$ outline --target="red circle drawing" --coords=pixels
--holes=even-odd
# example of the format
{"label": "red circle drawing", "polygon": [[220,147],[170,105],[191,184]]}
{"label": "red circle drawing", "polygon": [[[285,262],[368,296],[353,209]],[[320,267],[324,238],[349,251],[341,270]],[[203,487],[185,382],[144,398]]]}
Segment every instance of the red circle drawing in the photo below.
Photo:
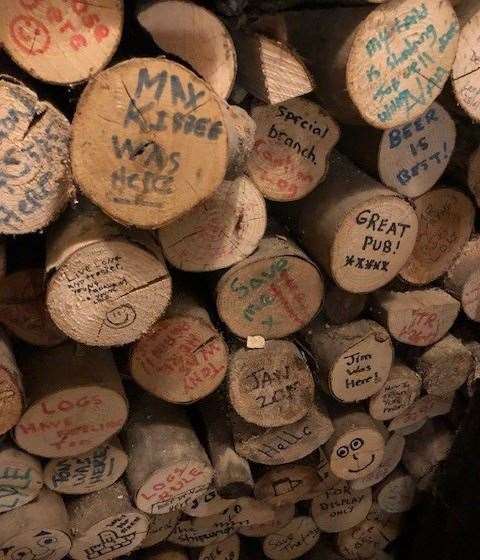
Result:
{"label": "red circle drawing", "polygon": [[41,21],[31,16],[21,15],[14,18],[10,23],[10,30],[11,36],[14,41],[22,50],[31,55],[43,54],[48,48],[50,44],[50,34],[46,26]]}

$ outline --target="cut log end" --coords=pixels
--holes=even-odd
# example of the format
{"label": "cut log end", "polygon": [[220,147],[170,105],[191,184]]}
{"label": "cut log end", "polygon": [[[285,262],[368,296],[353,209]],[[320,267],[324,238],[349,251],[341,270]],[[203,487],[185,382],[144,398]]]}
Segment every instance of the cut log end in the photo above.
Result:
{"label": "cut log end", "polygon": [[40,492],[43,485],[42,470],[42,464],[35,458],[23,452],[12,447],[8,447],[0,451],[0,471],[2,474],[2,494],[0,497],[0,513],[2,514],[23,506],[36,498]]}
{"label": "cut log end", "polygon": [[300,557],[313,548],[320,538],[320,531],[311,517],[304,516],[296,517],[287,525],[272,535],[266,537],[263,542],[263,551],[266,557],[272,560],[293,560]]}

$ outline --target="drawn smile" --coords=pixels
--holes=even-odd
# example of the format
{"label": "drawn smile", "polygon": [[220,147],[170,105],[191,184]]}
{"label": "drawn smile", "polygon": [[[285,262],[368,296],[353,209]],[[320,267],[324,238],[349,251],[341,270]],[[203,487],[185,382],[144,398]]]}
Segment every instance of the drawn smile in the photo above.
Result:
{"label": "drawn smile", "polygon": [[352,473],[357,473],[362,471],[369,467],[374,461],[375,459],[375,455],[372,455],[371,461],[368,464],[361,468],[356,470],[351,469],[347,469]]}

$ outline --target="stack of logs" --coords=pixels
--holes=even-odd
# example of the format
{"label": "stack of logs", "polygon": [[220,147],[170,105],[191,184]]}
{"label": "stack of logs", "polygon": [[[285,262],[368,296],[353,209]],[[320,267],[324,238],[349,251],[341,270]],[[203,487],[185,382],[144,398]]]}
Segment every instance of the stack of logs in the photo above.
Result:
{"label": "stack of logs", "polygon": [[[6,560],[107,560],[129,554],[147,560],[329,559],[388,559],[406,516],[421,494],[434,490],[437,467],[448,455],[463,407],[474,390],[480,357],[474,326],[480,321],[480,237],[473,228],[480,197],[480,77],[480,3],[473,0],[393,0],[360,5],[352,0],[301,11],[301,2],[279,2],[295,9],[262,15],[275,3],[258,2],[258,11],[234,18],[249,2],[218,2],[214,11],[185,0],[140,1],[133,17],[121,0],[102,0],[101,5],[80,0],[3,0],[0,39],[4,49],[0,85],[0,232],[3,236],[0,288],[0,501],[0,551]],[[128,47],[143,37],[149,56],[129,58]],[[71,122],[55,107],[79,95]],[[120,41],[127,53],[110,64]]]}

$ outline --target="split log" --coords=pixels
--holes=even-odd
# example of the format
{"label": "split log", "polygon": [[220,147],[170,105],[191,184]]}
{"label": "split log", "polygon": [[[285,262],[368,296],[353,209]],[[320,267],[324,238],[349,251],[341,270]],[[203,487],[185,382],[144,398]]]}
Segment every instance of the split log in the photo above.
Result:
{"label": "split log", "polygon": [[268,104],[276,104],[310,93],[314,87],[314,82],[301,57],[285,44],[258,33],[245,33],[241,31],[233,31],[232,35],[237,52],[238,68],[237,80],[247,91],[258,99]]}
{"label": "split log", "polygon": [[261,241],[256,252],[224,273],[216,286],[216,304],[220,317],[234,334],[243,338],[253,335],[260,335],[267,339],[285,337],[299,330],[309,323],[317,313],[322,303],[324,290],[322,274],[303,252],[290,241],[282,237],[276,236],[266,238]]}
{"label": "split log", "polygon": [[[231,427],[228,421],[228,415],[224,391],[214,393],[204,400],[200,406],[206,432],[209,454],[214,470],[213,482],[221,498],[233,499],[251,495],[253,491],[254,483],[249,463],[235,451]],[[219,418],[225,419],[221,424],[218,420]]]}
{"label": "split log", "polygon": [[418,221],[411,205],[355,167],[349,160],[333,151],[329,173],[324,183],[288,212],[298,212],[294,225],[301,243],[312,257],[328,272],[338,286],[349,292],[364,293],[374,291],[391,281],[406,262],[412,251],[416,240]]}
{"label": "split log", "polygon": [[355,402],[369,398],[380,390],[387,380],[393,361],[393,346],[388,332],[376,322],[369,320],[361,320],[338,326],[325,325],[320,319],[307,327],[304,332],[305,338],[316,360],[322,389],[341,402]]}
{"label": "split log", "polygon": [[55,346],[66,340],[66,335],[59,330],[53,322],[47,310],[45,300],[46,294],[45,277],[43,269],[24,269],[9,274],[0,279],[0,322],[17,337],[32,345],[41,346]]}
{"label": "split log", "polygon": [[452,68],[452,80],[453,92],[457,102],[469,117],[476,122],[480,121],[480,101],[479,97],[480,89],[480,83],[478,73],[478,58],[480,54],[477,43],[478,39],[478,27],[480,23],[480,7],[475,0],[462,0],[456,8],[456,12],[459,19],[461,29],[460,30],[458,46],[455,61]]}
{"label": "split log", "polygon": [[198,557],[198,560],[238,560],[240,556],[240,540],[237,534],[233,534],[226,539],[216,544],[209,545],[202,549]]}
{"label": "split log", "polygon": [[109,346],[125,344],[138,339],[163,313],[169,302],[171,294],[171,281],[159,248],[147,234],[128,232],[110,220],[96,208],[83,201],[80,206],[72,210],[52,234],[48,242],[46,271],[50,276],[47,292],[47,306],[53,320],[59,329],[73,339],[89,345],[100,346]]}
{"label": "split log", "polygon": [[425,285],[445,274],[469,239],[473,229],[473,223],[475,211],[472,203],[469,198],[457,190],[448,188],[438,188],[423,195],[415,200],[415,204],[419,225],[417,241],[410,257],[399,273],[401,278],[412,285]]}
{"label": "split log", "polygon": [[341,481],[338,485],[314,497],[311,504],[311,516],[320,530],[329,533],[337,533],[351,528],[357,525],[365,519],[371,508],[372,502],[372,492],[370,488],[355,490],[351,487],[351,483],[347,481]]}
{"label": "split log", "polygon": [[223,22],[211,12],[202,7],[191,2],[178,0],[157,0],[145,5],[140,5],[137,15],[138,21],[152,37],[156,44],[164,51],[182,59],[210,84],[214,91],[222,98],[228,98],[234,85],[236,73],[236,54],[233,41]]}
{"label": "split log", "polygon": [[325,406],[317,395],[314,404],[303,418],[286,426],[265,429],[245,421],[231,409],[230,413],[236,452],[250,461],[267,465],[277,465],[294,462],[302,459],[317,449],[329,439],[333,432],[333,426]]}
{"label": "split log", "polygon": [[29,404],[15,428],[15,439],[19,446],[31,453],[45,457],[70,457],[85,453],[102,444],[121,429],[127,418],[128,408],[120,377],[110,351],[79,346],[69,343],[53,349],[45,349],[33,351],[28,355],[22,355],[21,367],[25,375],[25,387],[29,400]]}
{"label": "split log", "polygon": [[195,433],[187,417],[184,409],[161,401],[150,395],[143,393],[131,401],[131,413],[124,431],[125,449],[130,459],[126,472],[127,482],[135,503],[140,510],[152,514],[161,514],[181,508],[187,503],[187,499],[203,495],[207,490],[213,476],[213,471],[208,458]]}
{"label": "split log", "polygon": [[160,547],[149,550],[145,552],[142,556],[145,560],[189,560],[189,555],[186,549],[182,547],[173,544],[167,543],[163,543]]}
{"label": "split log", "polygon": [[[0,170],[2,178],[2,204],[0,208],[0,234],[21,234],[38,231],[50,224],[61,212],[73,196],[74,190],[71,174],[68,149],[70,138],[70,125],[67,119],[49,103],[40,101],[34,92],[19,82],[4,76],[0,80],[0,119],[2,123],[0,130],[1,152]],[[18,16],[13,23],[12,32],[20,32],[23,28],[25,34],[34,38],[35,18],[28,16]],[[7,6],[0,23],[0,38],[3,34],[2,27],[11,16],[10,11],[24,10],[18,2]]]}
{"label": "split log", "polygon": [[[182,512],[191,517],[208,517],[219,514],[237,503],[235,499],[226,499],[221,497],[214,483],[212,482],[205,493],[200,496],[187,499],[185,504],[182,508]],[[216,420],[218,423],[218,414]]]}
{"label": "split log", "polygon": [[254,493],[257,499],[267,503],[276,508],[289,504],[294,504],[304,499],[305,495],[312,491],[318,481],[317,474],[314,467],[307,465],[291,463],[287,465],[277,466],[271,468],[256,481]]}
{"label": "split log", "polygon": [[438,288],[432,288],[423,290],[415,290],[404,292],[398,292],[389,290],[379,291],[373,295],[373,307],[374,317],[387,328],[393,338],[403,343],[414,346],[428,346],[437,342],[447,334],[455,321],[460,310],[460,304],[446,292]]}
{"label": "split log", "polygon": [[251,112],[256,124],[255,143],[247,163],[248,174],[267,199],[286,202],[303,198],[322,182],[328,172],[328,158],[340,135],[340,129],[334,120],[318,105],[304,98],[293,98],[281,104],[255,106]]}
{"label": "split log", "polygon": [[440,396],[448,394],[453,392],[463,384],[474,367],[473,357],[469,350],[464,346],[460,340],[451,335],[448,335],[434,345],[429,348],[416,359],[415,366],[416,371],[421,375],[423,388],[428,394]]}
{"label": "split log", "polygon": [[127,466],[128,458],[121,445],[119,439],[116,437],[108,442],[88,452],[74,457],[53,459],[46,464],[44,474],[44,482],[50,489],[63,494],[86,494],[101,490],[115,483],[123,474]]}
{"label": "split log", "polygon": [[380,483],[375,489],[375,498],[380,508],[387,513],[402,513],[411,509],[414,501],[416,486],[414,479],[399,467]]}
{"label": "split log", "polygon": [[102,72],[91,80],[83,92],[77,107],[73,123],[71,154],[74,177],[83,193],[105,212],[119,222],[147,229],[156,229],[174,220],[211,196],[224,179],[230,159],[235,154],[229,153],[238,143],[237,132],[222,101],[206,83],[189,70],[177,63],[164,58],[139,58],[125,61]]}
{"label": "split log", "polygon": [[461,302],[462,308],[469,319],[476,321],[480,321],[480,308],[478,304],[480,285],[480,279],[479,275],[480,265],[480,237],[476,236],[469,241],[464,246],[457,258],[448,271],[444,279],[444,283],[445,289]]}
{"label": "split log", "polygon": [[420,395],[422,382],[420,376],[415,372],[404,364],[396,361],[390,371],[386,382],[378,393],[371,397],[369,404],[369,412],[372,417],[377,420],[384,421],[397,417],[410,407]]}
{"label": "split log", "polygon": [[0,550],[5,560],[17,560],[27,555],[33,558],[47,558],[51,560],[60,560],[68,554],[71,548],[69,519],[62,499],[58,494],[43,488],[36,499],[20,508],[4,513],[0,517]]}
{"label": "split log", "polygon": [[145,539],[141,542],[140,547],[145,548],[156,545],[166,540],[173,531],[181,515],[181,511],[173,511],[162,515],[150,515],[149,520],[148,531]]}
{"label": "split log", "polygon": [[315,383],[307,363],[297,346],[290,341],[282,340],[273,340],[265,342],[265,347],[261,349],[252,349],[240,348],[231,354],[227,377],[228,393],[230,402],[235,411],[246,421],[262,427],[278,427],[296,422],[305,416],[314,404]]}
{"label": "split log", "polygon": [[418,197],[432,188],[444,173],[453,152],[456,140],[456,130],[454,121],[443,107],[436,102],[416,118],[400,126],[381,131],[368,127],[348,127],[344,128],[340,145],[340,149],[360,167],[375,177],[379,177],[380,181],[388,187],[407,197]]}
{"label": "split log", "polygon": [[266,537],[263,542],[263,551],[266,557],[272,560],[293,560],[302,556],[314,547],[320,536],[320,531],[310,516],[297,516],[290,523],[275,533]]}
{"label": "split log", "polygon": [[237,531],[242,535],[249,537],[264,537],[275,533],[290,523],[295,515],[295,504],[286,504],[274,509],[274,517],[273,521],[256,525],[252,525],[248,527],[241,528]]}
{"label": "split log", "polygon": [[249,178],[242,175],[232,182],[228,181],[223,182],[216,192],[205,202],[157,232],[166,258],[173,266],[185,271],[198,272],[217,270],[229,267],[239,262],[253,253],[265,233],[267,218],[264,198]]}
{"label": "split log", "polygon": [[393,433],[386,442],[385,446],[384,455],[382,461],[376,470],[372,471],[370,474],[363,478],[357,479],[351,482],[351,488],[354,490],[359,490],[374,486],[383,480],[392,472],[396,469],[402,458],[405,445],[405,438],[401,435],[397,433]]}
{"label": "split log", "polygon": [[143,335],[133,347],[130,356],[130,370],[134,379],[142,388],[166,401],[183,404],[194,402],[213,392],[225,378],[228,362],[228,349],[221,334],[214,326],[207,311],[190,292],[177,286],[174,298],[164,317],[157,321],[149,331]]}
{"label": "split log", "polygon": [[0,436],[4,434],[14,427],[20,420],[24,406],[24,394],[22,374],[19,369],[7,338],[3,330],[0,329]]}
{"label": "split log", "polygon": [[[459,24],[452,7],[439,0],[428,0],[420,6],[413,0],[396,0],[392,2],[386,2],[374,9],[365,7],[339,8],[283,14],[283,25],[286,29],[290,43],[304,56],[318,83],[318,95],[324,107],[342,122],[357,123],[362,119],[377,128],[389,128],[399,126],[417,118],[427,109],[439,94],[449,76],[454,59],[458,40]],[[421,53],[418,49],[412,56],[403,55],[413,32],[421,38]],[[424,78],[424,82],[420,80],[418,73],[411,70],[412,61]],[[318,44],[322,44],[322,56],[318,56]]]}
{"label": "split log", "polygon": [[383,460],[386,439],[383,426],[374,420],[359,408],[342,406],[337,404],[330,409],[335,430],[333,435],[325,445],[325,451],[330,463],[330,468],[334,475],[343,480],[353,480],[365,477],[378,468]]}
{"label": "split log", "polygon": [[66,85],[87,80],[108,64],[119,43],[123,26],[123,0],[107,0],[100,6],[79,1],[68,3],[58,0],[50,0],[48,7],[42,0],[34,0],[26,2],[14,2],[5,7],[0,25],[0,41],[7,52],[17,64],[34,77],[50,83]]}
{"label": "split log", "polygon": [[327,289],[323,309],[328,323],[336,325],[348,323],[355,321],[364,310],[367,303],[367,294],[356,294],[348,292],[337,286],[333,285]]}
{"label": "split log", "polygon": [[408,435],[420,429],[428,419],[448,414],[451,408],[453,399],[453,393],[439,396],[427,394],[417,400],[409,407],[398,416],[393,419],[390,423],[388,429],[404,435]]}
{"label": "split log", "polygon": [[6,442],[0,445],[0,514],[11,511],[25,505],[38,497],[43,485],[43,479],[42,466],[39,460],[19,450]]}
{"label": "split log", "polygon": [[69,502],[67,506],[72,532],[72,547],[69,555],[75,560],[87,560],[100,557],[107,560],[126,554],[137,548],[145,538],[148,530],[148,516],[134,508],[130,501],[126,487],[120,480],[111,486],[97,492],[78,497]]}

